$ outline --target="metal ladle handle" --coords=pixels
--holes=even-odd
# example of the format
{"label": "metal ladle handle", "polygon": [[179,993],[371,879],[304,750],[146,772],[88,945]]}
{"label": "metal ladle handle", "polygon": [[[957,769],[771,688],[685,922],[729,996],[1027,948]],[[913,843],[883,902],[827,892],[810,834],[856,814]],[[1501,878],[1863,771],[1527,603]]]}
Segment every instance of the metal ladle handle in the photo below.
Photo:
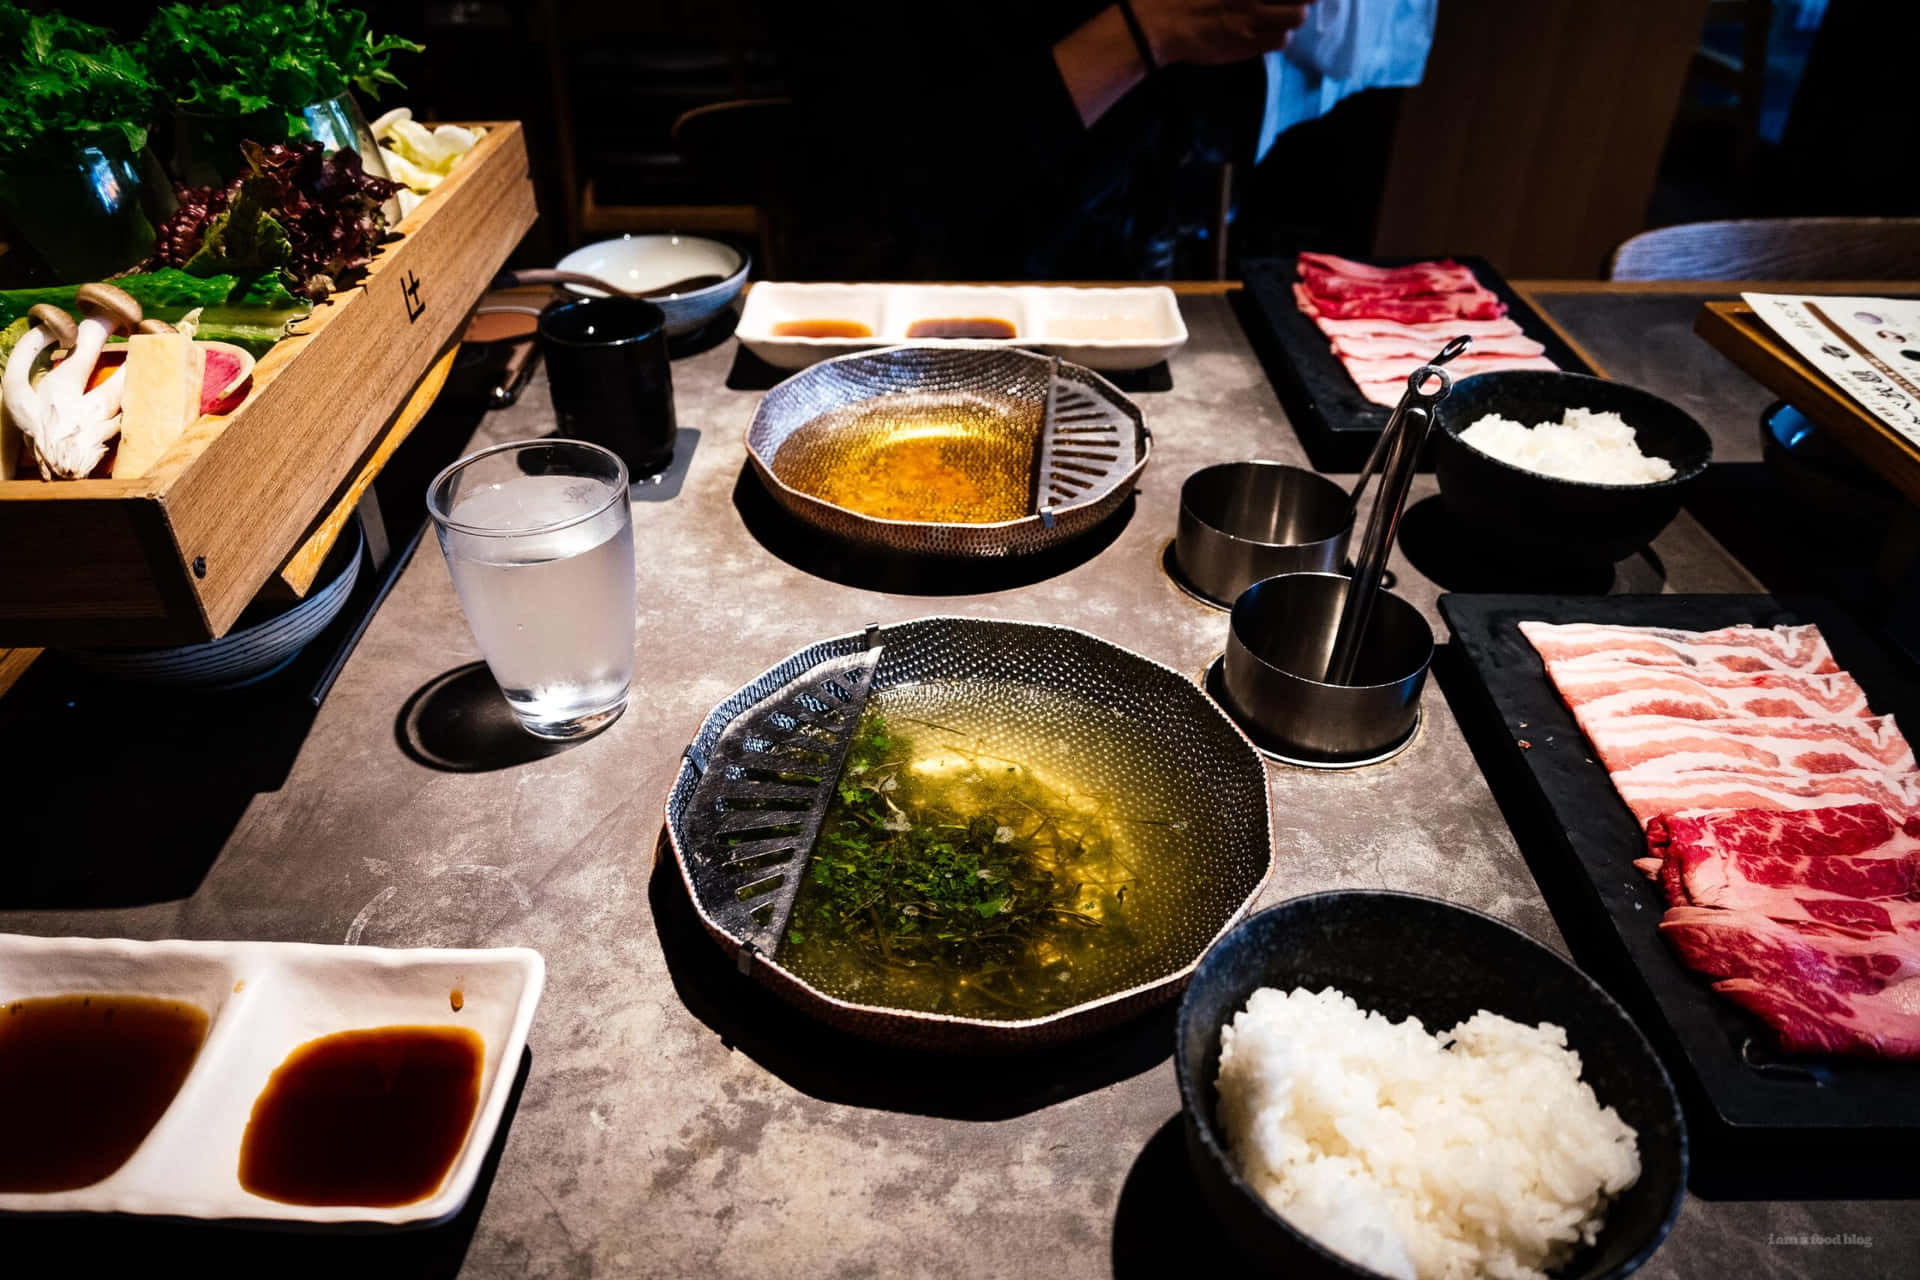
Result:
{"label": "metal ladle handle", "polygon": [[643,295],[618,287],[599,277],[583,273],[545,268],[529,268],[504,271],[492,281],[490,287],[494,289],[505,289],[540,284],[566,285],[575,284],[599,290],[611,296],[624,296],[639,297]]}
{"label": "metal ladle handle", "polygon": [[[1354,573],[1350,579],[1324,679],[1328,684],[1351,685],[1389,554],[1393,546],[1417,463],[1430,428],[1433,408],[1451,392],[1452,379],[1434,363],[1428,363],[1409,374],[1408,387],[1383,432],[1379,451],[1386,453],[1380,491],[1368,523]],[[1471,341],[1463,336],[1450,341],[1440,354],[1450,360]],[[1438,385],[1430,392],[1425,385],[1435,379]]]}
{"label": "metal ladle handle", "polygon": [[[1404,399],[1396,406],[1386,425],[1377,437],[1349,495],[1349,520],[1357,517],[1360,501],[1371,477],[1382,462],[1408,402]],[[1471,335],[1455,335],[1427,364],[1426,369],[1435,369],[1446,364],[1468,349],[1472,341]],[[1424,381],[1426,370],[1416,370],[1414,377]]]}

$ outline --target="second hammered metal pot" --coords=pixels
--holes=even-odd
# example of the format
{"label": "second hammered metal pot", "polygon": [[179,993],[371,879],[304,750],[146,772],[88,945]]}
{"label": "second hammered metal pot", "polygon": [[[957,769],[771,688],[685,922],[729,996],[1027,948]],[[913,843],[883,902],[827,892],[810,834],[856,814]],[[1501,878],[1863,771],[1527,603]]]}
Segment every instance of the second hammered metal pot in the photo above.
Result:
{"label": "second hammered metal pot", "polygon": [[[948,343],[858,353],[814,364],[768,391],[756,411],[745,442],[754,469],[772,497],[798,520],[870,551],[973,558],[1025,556],[1069,542],[1100,524],[1126,501],[1151,455],[1151,439],[1138,408],[1099,374],[1070,363],[1016,349]],[[924,433],[934,420],[959,441],[975,500],[973,518],[902,518],[865,513],[844,504],[846,491],[870,477],[875,456],[904,433]],[[783,449],[802,429],[799,449]],[[898,494],[903,511],[915,494]]]}
{"label": "second hammered metal pot", "polygon": [[[1007,1051],[1062,1043],[1118,1023],[1178,996],[1200,958],[1249,908],[1273,872],[1274,852],[1267,770],[1245,733],[1185,675],[1076,628],[1048,624],[936,616],[834,637],[802,649],[747,683],[711,711],[688,746],[665,806],[666,833],[694,910],[704,928],[746,974],[816,1020],[878,1042],[945,1051]],[[1110,955],[1098,972],[1098,993],[1053,1013],[1016,1019],[986,1019],[861,1001],[802,977],[741,911],[743,881],[800,874],[805,860],[756,854],[750,871],[730,871],[737,850],[760,847],[715,842],[713,816],[698,809],[705,771],[731,767],[722,748],[730,727],[782,690],[812,701],[813,714],[824,715],[856,688],[849,667],[878,651],[856,683],[878,700],[901,696],[933,699],[950,712],[965,704],[986,715],[982,751],[1021,758],[1048,775],[1084,772],[1104,795],[1122,796],[1170,823],[1135,816],[1152,840],[1130,851],[1142,880],[1129,906],[1140,913],[1131,926],[1140,945]],[[1070,719],[1049,715],[1043,708],[1058,699],[1078,708]],[[820,695],[829,683],[843,693]]]}

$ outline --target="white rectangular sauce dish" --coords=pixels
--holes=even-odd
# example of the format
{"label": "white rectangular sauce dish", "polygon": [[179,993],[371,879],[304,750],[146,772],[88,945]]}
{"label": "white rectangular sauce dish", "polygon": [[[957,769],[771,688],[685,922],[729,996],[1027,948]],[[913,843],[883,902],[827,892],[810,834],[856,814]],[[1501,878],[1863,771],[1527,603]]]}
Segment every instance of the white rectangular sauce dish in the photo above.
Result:
{"label": "white rectangular sauce dish", "polygon": [[[456,1215],[470,1195],[504,1112],[544,983],[544,960],[532,949],[389,949],[314,944],[47,938],[0,934],[0,1002],[78,994],[136,995],[190,1002],[208,1013],[208,1034],[177,1095],[131,1157],[115,1172],[88,1186],[63,1191],[0,1193],[0,1214],[95,1212],[317,1224],[428,1225]],[[288,1204],[252,1194],[239,1181],[241,1143],[252,1109],[273,1072],[298,1045],[337,1032],[395,1025],[464,1027],[479,1035],[484,1045],[478,1103],[468,1133],[439,1189],[422,1200],[394,1207]]]}
{"label": "white rectangular sauce dish", "polygon": [[[799,369],[831,356],[907,343],[937,345],[956,342],[1025,348],[1051,354],[1095,370],[1118,371],[1147,368],[1165,359],[1187,342],[1188,334],[1172,290],[1164,286],[1111,287],[878,284],[825,284],[762,282],[752,286],[735,333],[741,343],[767,363],[783,369]],[[1006,321],[1015,329],[1014,337],[958,340],[909,337],[915,320],[988,318]],[[781,323],[838,320],[867,327],[870,337],[803,337],[778,334]]]}

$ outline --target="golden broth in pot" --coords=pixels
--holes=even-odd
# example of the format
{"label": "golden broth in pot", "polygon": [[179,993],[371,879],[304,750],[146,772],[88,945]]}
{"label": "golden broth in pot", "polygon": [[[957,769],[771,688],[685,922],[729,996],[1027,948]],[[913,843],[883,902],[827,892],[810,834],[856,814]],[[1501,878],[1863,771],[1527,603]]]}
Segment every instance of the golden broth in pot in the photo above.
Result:
{"label": "golden broth in pot", "polygon": [[1032,513],[1037,430],[1041,406],[1012,398],[966,393],[888,395],[821,415],[797,428],[781,445],[773,461],[774,472],[789,486],[845,509],[873,518],[928,523],[995,523],[1019,519]]}

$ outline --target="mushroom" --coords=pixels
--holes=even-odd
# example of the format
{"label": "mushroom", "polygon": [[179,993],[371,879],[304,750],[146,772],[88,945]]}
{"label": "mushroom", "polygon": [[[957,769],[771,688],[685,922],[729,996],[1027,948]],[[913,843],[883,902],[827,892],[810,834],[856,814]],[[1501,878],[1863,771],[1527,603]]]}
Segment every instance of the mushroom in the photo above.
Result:
{"label": "mushroom", "polygon": [[28,314],[33,323],[47,331],[52,349],[71,351],[75,343],[78,330],[76,323],[69,313],[51,304],[41,303],[30,308]]}
{"label": "mushroom", "polygon": [[33,325],[16,343],[0,376],[0,401],[4,403],[9,418],[36,447],[46,428],[45,401],[31,380],[32,369],[43,353],[55,349],[71,350],[77,338],[77,326],[69,313],[45,303],[33,306],[27,314]]}
{"label": "mushroom", "polygon": [[96,388],[87,387],[109,336],[133,330],[143,318],[140,304],[117,286],[92,282],[77,289],[76,301],[84,313],[72,337],[67,356],[41,379],[37,387],[40,430],[30,433],[43,476],[85,477],[98,464],[119,427],[118,419],[124,380],[122,370],[117,369]]}

